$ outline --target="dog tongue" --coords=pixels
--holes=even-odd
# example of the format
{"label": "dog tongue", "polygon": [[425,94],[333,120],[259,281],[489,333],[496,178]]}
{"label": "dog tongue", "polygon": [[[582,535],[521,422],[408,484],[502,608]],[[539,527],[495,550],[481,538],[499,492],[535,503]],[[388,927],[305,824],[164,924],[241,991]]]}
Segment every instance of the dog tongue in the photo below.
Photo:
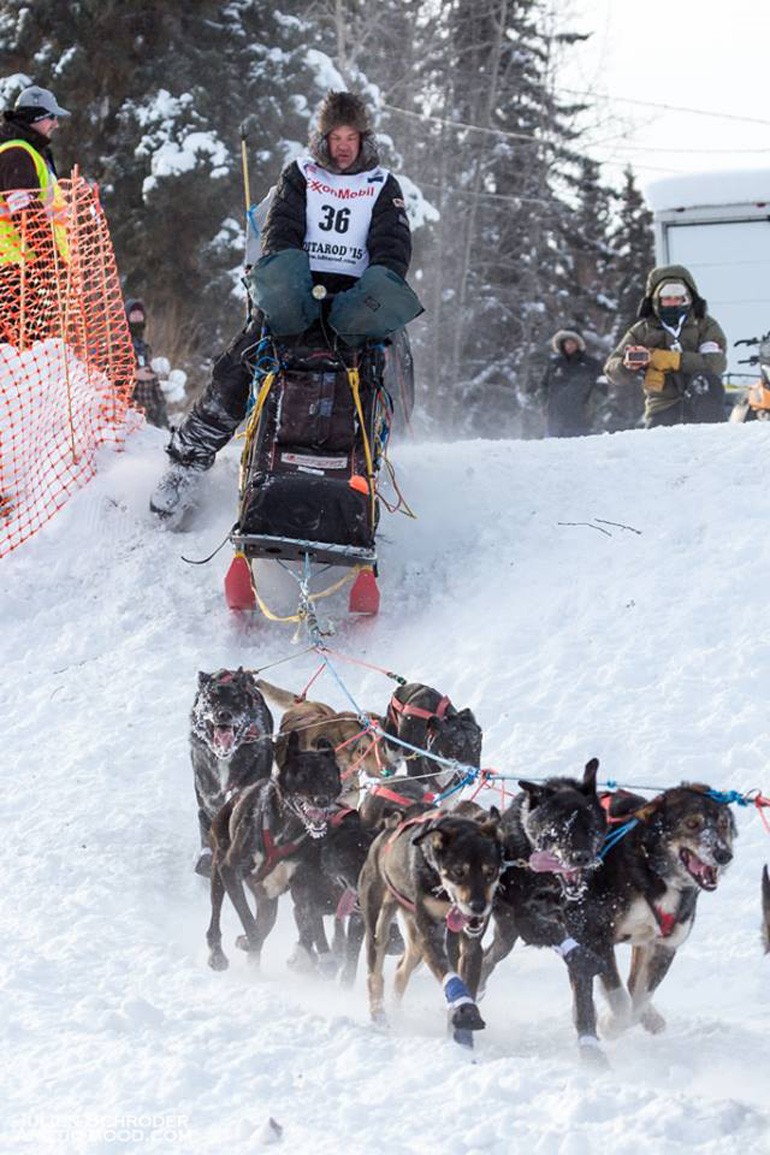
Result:
{"label": "dog tongue", "polygon": [[234,734],[232,729],[228,727],[214,727],[214,739],[217,746],[222,750],[229,751],[233,744],[234,738]]}
{"label": "dog tongue", "polygon": [[564,872],[565,868],[558,858],[548,851],[535,851],[530,856],[528,860],[529,867],[535,872],[544,872],[559,873]]}
{"label": "dog tongue", "polygon": [[466,916],[455,906],[451,906],[447,914],[445,920],[447,928],[451,931],[456,933],[463,930],[467,921]]}

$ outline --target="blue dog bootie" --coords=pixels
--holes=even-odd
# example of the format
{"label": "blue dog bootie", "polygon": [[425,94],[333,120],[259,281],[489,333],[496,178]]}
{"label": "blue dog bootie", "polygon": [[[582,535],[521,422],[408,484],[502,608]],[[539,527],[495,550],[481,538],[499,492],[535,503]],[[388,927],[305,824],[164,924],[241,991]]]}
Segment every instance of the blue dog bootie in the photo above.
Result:
{"label": "blue dog bootie", "polygon": [[445,977],[442,984],[449,1013],[449,1029],[455,1042],[464,1047],[473,1048],[473,1032],[484,1028],[485,1024],[474,1000],[461,978],[454,972],[449,972]]}

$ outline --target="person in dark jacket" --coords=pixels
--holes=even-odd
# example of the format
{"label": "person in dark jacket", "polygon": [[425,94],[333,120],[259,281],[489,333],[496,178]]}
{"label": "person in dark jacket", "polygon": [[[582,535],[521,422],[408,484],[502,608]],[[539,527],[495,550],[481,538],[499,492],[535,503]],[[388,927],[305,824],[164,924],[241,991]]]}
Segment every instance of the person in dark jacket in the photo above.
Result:
{"label": "person in dark jacket", "polygon": [[348,340],[345,325],[358,306],[358,283],[384,275],[410,291],[404,282],[411,258],[411,236],[402,191],[395,177],[380,166],[376,143],[364,102],[354,93],[329,91],[317,113],[317,131],[311,134],[307,154],[285,167],[272,197],[260,240],[260,255],[249,275],[249,292],[256,307],[249,323],[214,364],[211,382],[172,437],[167,451],[172,463],[151,497],[150,509],[161,518],[172,520],[182,512],[203,472],[212,466],[217,452],[228,442],[245,415],[254,368],[253,357],[264,326],[276,337],[326,345],[330,338]]}
{"label": "person in dark jacket", "polygon": [[[23,347],[32,342],[52,335],[52,325],[57,316],[55,274],[57,263],[66,263],[69,257],[66,230],[60,210],[64,208],[50,143],[62,120],[71,114],[59,105],[51,91],[35,85],[22,90],[12,108],[5,110],[0,128],[0,286],[0,339]],[[21,309],[22,285],[24,305]]]}
{"label": "person in dark jacket", "polygon": [[126,302],[126,314],[136,362],[135,385],[133,393],[133,401],[144,410],[147,421],[160,428],[169,428],[169,424],[166,401],[157,376],[152,367],[152,351],[144,336],[146,321],[146,313],[143,301],[133,297]]}
{"label": "person in dark jacket", "polygon": [[639,306],[638,319],[625,334],[605,365],[606,375],[618,386],[642,387],[645,397],[645,428],[686,423],[711,423],[726,420],[724,389],[721,378],[726,368],[726,338],[718,322],[708,314],[706,301],[699,295],[696,283],[688,269],[679,264],[653,268],[647,277],[646,292]]}
{"label": "person in dark jacket", "polygon": [[564,329],[555,333],[551,341],[553,353],[543,378],[540,391],[544,406],[547,437],[570,437],[583,436],[590,433],[592,422],[589,403],[602,373],[601,363],[586,353],[585,341],[578,332]]}

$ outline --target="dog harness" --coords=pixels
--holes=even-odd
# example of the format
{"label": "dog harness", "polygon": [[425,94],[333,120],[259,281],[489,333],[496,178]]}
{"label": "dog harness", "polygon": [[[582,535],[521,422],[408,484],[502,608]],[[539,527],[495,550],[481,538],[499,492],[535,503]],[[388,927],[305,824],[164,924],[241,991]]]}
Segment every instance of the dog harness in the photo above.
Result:
{"label": "dog harness", "polygon": [[428,710],[414,705],[402,703],[394,693],[389,704],[389,710],[390,720],[397,725],[399,714],[406,717],[414,717],[429,721],[435,718],[443,719],[451,705],[451,701],[447,696],[443,696],[438,703],[435,710]]}
{"label": "dog harness", "polygon": [[372,795],[381,797],[398,805],[411,806],[420,802],[429,804],[435,801],[436,795],[428,792],[423,795],[421,799],[411,799],[384,785],[378,784],[371,788],[370,792]]}
{"label": "dog harness", "polygon": [[[420,824],[433,819],[441,815],[441,811],[433,810],[406,820],[398,825],[387,842],[385,848],[386,852],[390,850],[396,838],[408,827]],[[459,934],[469,920],[447,896],[446,901],[451,903],[444,919],[448,930]],[[413,913],[416,911],[416,904],[400,892],[395,887],[388,878],[386,873],[383,869],[382,875],[386,888],[401,906]]]}
{"label": "dog harness", "polygon": [[308,837],[307,833],[303,833],[299,838],[293,841],[280,843],[276,841],[268,825],[264,825],[262,829],[262,839],[265,857],[262,863],[253,878],[256,883],[261,883],[272,871],[281,860],[290,856],[298,850],[300,846]]}
{"label": "dog harness", "polygon": [[676,914],[665,911],[653,904],[650,904],[659,927],[661,937],[666,938],[672,934],[677,924]]}

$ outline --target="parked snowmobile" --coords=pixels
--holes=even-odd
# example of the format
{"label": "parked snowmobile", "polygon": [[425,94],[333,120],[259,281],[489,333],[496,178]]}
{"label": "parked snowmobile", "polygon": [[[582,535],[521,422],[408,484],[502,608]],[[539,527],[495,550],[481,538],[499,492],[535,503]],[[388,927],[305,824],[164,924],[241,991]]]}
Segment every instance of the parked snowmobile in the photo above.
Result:
{"label": "parked snowmobile", "polygon": [[760,338],[744,339],[735,342],[736,346],[740,345],[757,346],[758,352],[738,363],[760,366],[760,378],[750,385],[744,396],[735,403],[730,415],[730,421],[736,423],[757,420],[770,420],[770,332]]}

